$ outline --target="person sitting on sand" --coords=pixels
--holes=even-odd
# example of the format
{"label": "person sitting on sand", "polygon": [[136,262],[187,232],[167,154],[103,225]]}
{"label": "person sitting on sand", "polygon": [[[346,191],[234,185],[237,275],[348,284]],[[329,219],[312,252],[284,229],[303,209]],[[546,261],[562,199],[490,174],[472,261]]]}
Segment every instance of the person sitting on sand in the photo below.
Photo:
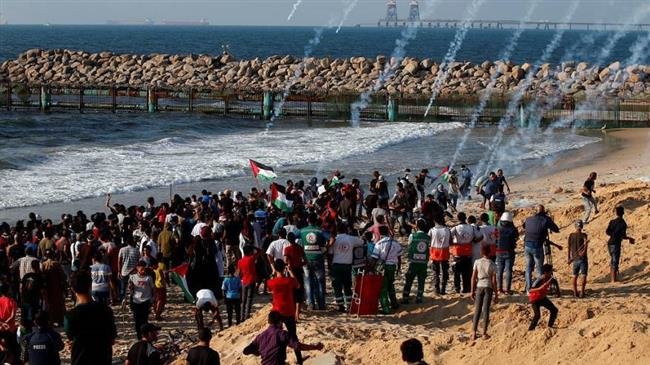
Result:
{"label": "person sitting on sand", "polygon": [[402,360],[408,365],[428,365],[424,360],[423,347],[422,343],[418,339],[412,338],[405,341],[401,344],[400,349],[402,356]]}
{"label": "person sitting on sand", "polygon": [[481,245],[481,251],[482,257],[474,262],[472,281],[471,297],[475,302],[475,310],[473,320],[472,339],[475,340],[477,336],[478,323],[482,314],[484,318],[483,335],[486,340],[490,337],[487,333],[489,323],[489,317],[490,305],[492,301],[492,297],[494,297],[494,303],[498,303],[498,292],[494,290],[497,288],[496,277],[496,266],[489,256],[491,250],[489,245]]}
{"label": "person sitting on sand", "polygon": [[534,315],[528,330],[531,331],[535,329],[541,316],[540,308],[544,307],[548,309],[550,313],[548,327],[552,328],[557,317],[558,310],[548,298],[547,293],[554,277],[552,276],[553,270],[552,265],[546,264],[542,268],[542,275],[533,283],[529,293],[529,300],[533,310]]}
{"label": "person sitting on sand", "polygon": [[316,350],[320,351],[324,347],[322,343],[310,344],[300,343],[296,337],[288,333],[282,326],[282,320],[283,316],[277,311],[271,311],[268,316],[268,321],[269,327],[261,333],[247,346],[243,350],[243,355],[251,355],[260,356],[262,360],[261,363],[264,365],[286,364],[286,348],[290,347],[297,351],[309,351]]}
{"label": "person sitting on sand", "polygon": [[[568,238],[568,264],[572,265],[573,279],[573,293],[575,297],[584,297],[585,293],[586,281],[588,269],[588,261],[587,257],[588,243],[589,241],[586,233],[583,232],[583,222],[579,220],[575,222],[575,232],[571,233]],[[581,290],[579,293],[577,286],[578,276],[580,275],[582,279],[581,286]]]}
{"label": "person sitting on sand", "polygon": [[627,224],[623,217],[624,215],[624,207],[620,206],[615,207],[616,218],[610,221],[606,230],[606,234],[610,237],[608,241],[608,250],[611,258],[610,263],[610,278],[611,282],[615,282],[618,280],[619,266],[621,250],[621,244],[624,239],[628,240],[630,244],[634,244],[636,239],[627,236]]}

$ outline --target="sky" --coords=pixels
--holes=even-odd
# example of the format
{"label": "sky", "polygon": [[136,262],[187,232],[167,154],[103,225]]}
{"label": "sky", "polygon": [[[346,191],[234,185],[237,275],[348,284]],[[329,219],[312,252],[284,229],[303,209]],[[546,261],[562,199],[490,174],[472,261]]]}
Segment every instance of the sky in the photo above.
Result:
{"label": "sky", "polygon": [[[105,24],[107,20],[138,21],[148,18],[156,22],[163,20],[197,20],[204,18],[213,25],[276,25],[319,26],[340,18],[346,5],[355,0],[131,0],[0,0],[0,12],[3,18],[11,24]],[[650,4],[650,0],[582,0],[573,21],[597,22],[627,22],[643,6]],[[478,18],[499,20],[510,19],[517,20],[523,17],[531,0],[487,0],[478,13]],[[350,13],[346,25],[365,23],[373,24],[386,15],[386,0],[358,0],[356,7]],[[471,0],[420,0],[422,13],[426,1],[437,2],[432,18],[462,19]],[[573,0],[539,0],[539,5],[532,20],[562,20]],[[408,13],[408,0],[398,0],[398,15],[402,18]],[[294,4],[301,1],[292,20],[286,20]],[[640,22],[650,24],[650,12],[646,12]]]}

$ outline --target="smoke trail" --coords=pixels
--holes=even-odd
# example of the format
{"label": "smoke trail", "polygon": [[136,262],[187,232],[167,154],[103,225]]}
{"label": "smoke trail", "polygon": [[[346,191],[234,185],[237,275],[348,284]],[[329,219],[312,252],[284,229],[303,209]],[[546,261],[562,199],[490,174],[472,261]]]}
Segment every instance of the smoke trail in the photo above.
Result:
{"label": "smoke trail", "polygon": [[[489,169],[493,162],[498,148],[503,138],[506,129],[511,122],[515,113],[519,106],[521,100],[532,83],[533,79],[541,65],[545,63],[558,46],[565,32],[565,29],[559,29],[551,41],[546,47],[541,57],[527,73],[524,83],[519,85],[517,91],[513,96],[509,102],[504,116],[500,119],[497,132],[493,138],[490,144],[487,155],[481,160],[477,169],[479,176],[487,174]],[[580,0],[573,0],[570,8],[563,22],[569,22],[575,13],[580,3]]]}
{"label": "smoke trail", "polygon": [[[417,24],[409,23],[407,27],[402,31],[400,37],[395,42],[395,47],[390,58],[386,63],[372,87],[361,94],[358,100],[351,105],[351,124],[354,128],[359,126],[361,111],[367,107],[371,101],[371,96],[382,88],[386,82],[391,79],[394,75],[401,62],[405,56],[405,49],[411,40],[415,39],[417,35],[418,29]],[[440,0],[428,0],[426,4],[423,17],[428,17],[433,10],[435,5]]]}
{"label": "smoke trail", "polygon": [[293,5],[292,9],[287,19],[287,21],[290,21],[293,17],[297,10],[301,4],[303,0],[297,0]]}
{"label": "smoke trail", "polygon": [[[292,76],[286,84],[280,102],[274,106],[273,114],[270,120],[267,124],[267,129],[273,126],[274,122],[279,117],[286,100],[290,93],[291,88],[298,82],[303,74],[303,70],[308,59],[314,51],[314,48],[320,44],[324,30],[324,27],[314,28],[314,35],[304,47],[304,54],[302,59]],[[328,28],[332,27],[332,22],[331,19]]]}
{"label": "smoke trail", "polygon": [[463,43],[469,29],[469,22],[475,18],[477,12],[485,0],[473,0],[468,9],[467,16],[462,20],[461,27],[456,33],[454,39],[450,44],[447,52],[443,60],[440,64],[441,68],[438,72],[432,89],[432,93],[424,115],[425,118],[428,114],[433,103],[437,97],[443,85],[446,81],[451,70],[450,63],[454,61],[457,53]]}
{"label": "smoke trail", "polygon": [[[450,167],[453,167],[460,156],[460,154],[464,147],[472,130],[476,125],[495,89],[494,89],[500,73],[496,72],[491,75],[488,85],[485,88],[478,105],[473,112],[470,118],[469,126],[464,132],[451,160]],[[511,57],[512,53],[517,45],[524,30],[523,24],[530,20],[539,3],[539,0],[531,0],[530,5],[523,19],[521,20],[520,25],[510,38],[500,57],[501,60],[506,61]]]}
{"label": "smoke trail", "polygon": [[348,4],[344,10],[343,15],[340,21],[336,30],[337,35],[338,34],[342,27],[344,23],[347,19],[352,10],[357,6],[358,0],[353,0],[348,3]]}

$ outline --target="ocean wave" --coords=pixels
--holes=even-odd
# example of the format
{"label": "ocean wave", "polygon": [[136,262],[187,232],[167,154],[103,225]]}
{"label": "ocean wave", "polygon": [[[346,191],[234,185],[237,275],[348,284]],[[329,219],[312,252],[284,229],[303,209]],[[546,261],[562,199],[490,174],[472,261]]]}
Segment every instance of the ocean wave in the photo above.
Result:
{"label": "ocean wave", "polygon": [[463,127],[462,123],[369,123],[355,129],[346,127],[330,128],[305,128],[299,129],[275,128],[268,131],[247,129],[235,134],[231,132],[203,137],[176,137],[164,138],[151,142],[134,143],[120,146],[67,146],[54,150],[34,163],[21,166],[19,170],[5,170],[0,189],[3,193],[0,209],[74,200],[99,196],[109,193],[122,193],[169,185],[240,176],[248,173],[248,159],[258,160],[272,166],[280,168],[293,165],[323,163],[371,153],[389,146],[416,139],[430,137],[442,132]]}

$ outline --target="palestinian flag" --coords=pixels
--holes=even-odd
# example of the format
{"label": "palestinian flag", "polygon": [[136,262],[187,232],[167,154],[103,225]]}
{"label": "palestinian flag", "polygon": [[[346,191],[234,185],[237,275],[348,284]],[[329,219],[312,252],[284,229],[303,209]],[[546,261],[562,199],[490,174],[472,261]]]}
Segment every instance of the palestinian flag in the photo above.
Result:
{"label": "palestinian flag", "polygon": [[293,201],[287,199],[286,194],[286,188],[283,186],[272,182],[271,189],[271,201],[273,205],[284,212],[292,212]]}
{"label": "palestinian flag", "polygon": [[329,185],[330,188],[337,186],[340,182],[339,177],[335,175],[331,180],[330,184]]}
{"label": "palestinian flag", "polygon": [[447,166],[443,168],[436,178],[440,178],[441,177],[444,182],[447,183],[448,183],[450,174],[449,173],[450,169],[449,166]]}
{"label": "palestinian flag", "polygon": [[185,300],[190,303],[194,303],[194,296],[190,293],[188,285],[186,279],[187,273],[189,269],[189,263],[185,263],[181,265],[171,269],[170,274],[171,279],[180,287],[183,293]]}
{"label": "palestinian flag", "polygon": [[260,163],[253,160],[249,160],[250,166],[254,177],[262,180],[267,182],[271,182],[277,176],[272,168],[266,165]]}

